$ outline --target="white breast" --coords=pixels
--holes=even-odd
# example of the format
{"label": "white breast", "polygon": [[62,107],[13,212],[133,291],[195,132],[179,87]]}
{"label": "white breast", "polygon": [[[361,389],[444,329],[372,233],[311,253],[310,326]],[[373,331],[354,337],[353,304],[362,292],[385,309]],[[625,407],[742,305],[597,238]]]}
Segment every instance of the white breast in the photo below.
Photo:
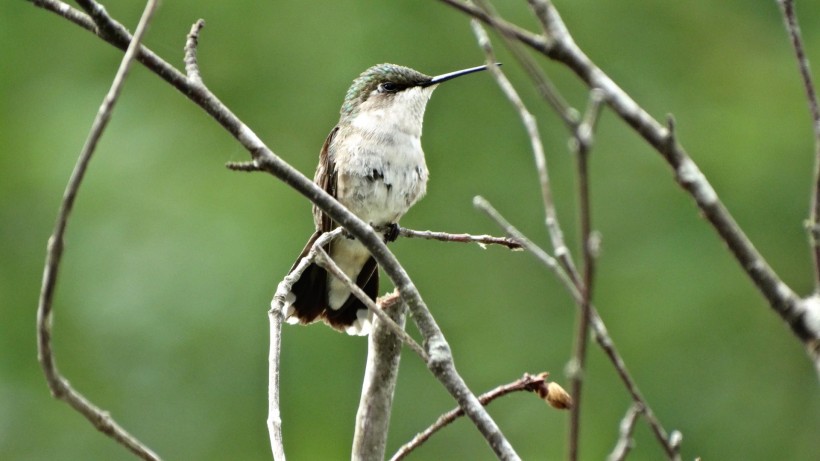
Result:
{"label": "white breast", "polygon": [[359,217],[375,226],[395,222],[425,194],[428,174],[420,139],[422,128],[421,122],[429,91],[419,88],[412,88],[394,95],[389,104],[382,104],[377,107],[363,107],[359,114],[331,147],[331,154],[337,170],[337,198]]}

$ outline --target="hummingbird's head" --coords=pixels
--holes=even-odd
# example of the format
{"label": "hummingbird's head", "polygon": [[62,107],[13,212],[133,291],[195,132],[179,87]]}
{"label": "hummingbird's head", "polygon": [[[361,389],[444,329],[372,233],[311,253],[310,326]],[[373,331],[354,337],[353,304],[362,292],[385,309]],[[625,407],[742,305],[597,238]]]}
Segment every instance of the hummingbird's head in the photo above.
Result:
{"label": "hummingbird's head", "polygon": [[354,80],[346,95],[341,111],[342,117],[355,117],[361,110],[386,110],[391,108],[411,112],[407,115],[416,115],[420,119],[431,94],[438,84],[456,77],[485,69],[486,65],[432,77],[407,67],[387,63],[373,66],[362,73],[359,77]]}
{"label": "hummingbird's head", "polygon": [[425,83],[430,81],[431,77],[407,67],[391,64],[380,64],[367,69],[354,80],[346,95],[341,111],[342,116],[354,116],[363,106],[374,107],[383,107],[391,105],[399,93],[407,93],[410,89],[416,95],[422,105],[429,99],[432,88],[428,91],[420,91]]}

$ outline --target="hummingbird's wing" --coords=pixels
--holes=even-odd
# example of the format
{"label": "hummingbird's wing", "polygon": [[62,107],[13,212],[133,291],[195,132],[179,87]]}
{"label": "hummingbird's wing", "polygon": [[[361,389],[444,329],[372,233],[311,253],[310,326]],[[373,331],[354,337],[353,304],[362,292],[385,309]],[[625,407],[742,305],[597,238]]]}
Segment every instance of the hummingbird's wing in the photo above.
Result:
{"label": "hummingbird's wing", "polygon": [[[320,316],[327,307],[327,272],[317,265],[311,264],[292,288],[292,292],[295,296],[294,306],[296,315],[302,323],[310,323]],[[335,167],[329,158],[328,151],[338,129],[337,125],[328,135],[320,152],[320,160],[315,174],[314,181],[317,185],[334,197],[336,196],[336,174]],[[324,233],[333,230],[337,225],[320,209],[314,205],[313,212],[316,230],[310,238],[288,273],[293,271],[299,263],[311,250],[316,239]],[[325,251],[329,251],[329,247],[325,246]]]}
{"label": "hummingbird's wing", "polygon": [[[362,330],[353,327],[361,322],[360,311],[367,312],[367,307],[354,296],[350,295],[340,308],[332,309],[328,306],[328,276],[324,269],[313,263],[305,270],[300,278],[293,286],[291,291],[294,296],[292,303],[293,315],[302,323],[310,323],[320,318],[335,329],[353,334],[364,334],[369,328]],[[330,132],[320,152],[320,158],[314,180],[317,185],[336,199],[337,189],[337,172],[329,151],[339,129],[338,125]],[[356,283],[374,301],[378,293],[378,265],[371,255],[365,262],[356,279]],[[303,257],[307,255],[316,239],[324,232],[328,232],[337,227],[336,223],[320,209],[314,205],[313,214],[317,230],[311,237],[291,269],[291,272]],[[331,244],[324,249],[331,254]]]}
{"label": "hummingbird's wing", "polygon": [[[330,158],[329,153],[329,149],[339,129],[338,124],[329,134],[326,139],[320,152],[319,164],[315,173],[314,182],[330,195],[336,198],[337,182],[337,174],[335,164]],[[314,219],[318,232],[328,232],[337,227],[330,217],[325,214],[321,209],[314,205],[313,208]]]}

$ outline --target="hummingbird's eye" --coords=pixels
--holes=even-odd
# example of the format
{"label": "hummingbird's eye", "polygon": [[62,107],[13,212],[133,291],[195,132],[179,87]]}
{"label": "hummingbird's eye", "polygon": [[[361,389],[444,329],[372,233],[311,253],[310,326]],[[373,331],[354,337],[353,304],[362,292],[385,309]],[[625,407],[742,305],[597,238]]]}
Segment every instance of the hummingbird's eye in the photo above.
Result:
{"label": "hummingbird's eye", "polygon": [[384,82],[379,84],[378,89],[379,93],[394,93],[398,91],[399,91],[399,85],[395,83],[391,82]]}

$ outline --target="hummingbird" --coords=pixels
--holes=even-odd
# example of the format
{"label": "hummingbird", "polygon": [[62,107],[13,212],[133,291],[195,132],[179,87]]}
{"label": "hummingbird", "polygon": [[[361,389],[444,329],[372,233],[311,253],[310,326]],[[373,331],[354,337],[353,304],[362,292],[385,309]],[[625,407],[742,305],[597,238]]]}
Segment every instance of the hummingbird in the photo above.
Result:
{"label": "hummingbird", "polygon": [[[448,73],[432,77],[410,68],[393,64],[379,64],[367,69],[356,78],[348,90],[340,110],[340,121],[330,132],[321,149],[314,182],[360,218],[381,232],[386,243],[398,237],[398,220],[424,196],[429,175],[421,145],[422,126],[425,109],[433,91],[439,84],[457,77],[486,69],[485,65]],[[367,335],[370,329],[371,315],[367,308],[343,283],[315,263],[304,271],[287,296],[284,315],[287,322],[307,324],[320,319],[335,329],[354,335]],[[360,242],[344,233],[324,248],[340,269],[374,301],[377,297],[379,281],[378,267],[374,258]],[[306,256],[319,236],[339,226],[314,205],[313,214],[316,229],[290,271]]]}

